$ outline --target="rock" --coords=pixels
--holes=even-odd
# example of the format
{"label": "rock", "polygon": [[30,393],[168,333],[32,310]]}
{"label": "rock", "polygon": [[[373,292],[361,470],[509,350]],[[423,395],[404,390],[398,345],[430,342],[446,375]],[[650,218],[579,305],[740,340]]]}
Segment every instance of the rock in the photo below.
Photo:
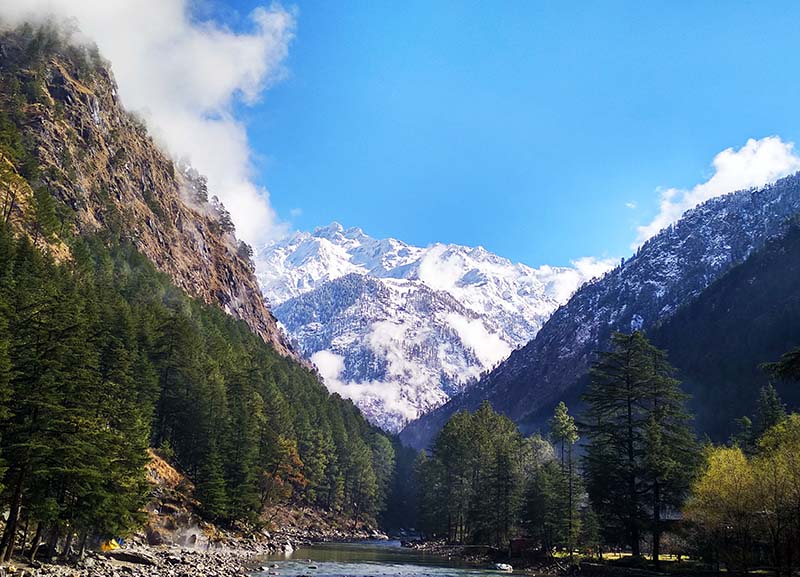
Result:
{"label": "rock", "polygon": [[106,553],[107,556],[120,561],[150,566],[156,566],[159,564],[157,559],[152,554],[142,551],[138,551],[126,549],[113,550]]}
{"label": "rock", "polygon": [[167,564],[174,565],[180,564],[184,563],[184,559],[181,557],[177,555],[173,554],[168,554],[164,559]]}
{"label": "rock", "polygon": [[146,540],[148,545],[162,545],[168,543],[168,539],[162,531],[156,528],[152,528],[148,527],[146,534]]}

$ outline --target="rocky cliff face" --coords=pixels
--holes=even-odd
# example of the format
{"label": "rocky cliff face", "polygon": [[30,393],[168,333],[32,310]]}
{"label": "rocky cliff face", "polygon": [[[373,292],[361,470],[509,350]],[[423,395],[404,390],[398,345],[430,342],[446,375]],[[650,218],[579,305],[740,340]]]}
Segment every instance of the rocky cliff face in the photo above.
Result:
{"label": "rocky cliff face", "polygon": [[606,346],[613,331],[647,330],[673,315],[677,309],[700,295],[711,283],[764,245],[768,240],[784,233],[789,219],[800,210],[800,175],[792,175],[762,189],[741,191],[711,200],[686,213],[679,222],[662,231],[642,246],[637,254],[599,280],[587,283],[549,319],[531,342],[519,349],[475,386],[439,409],[410,424],[401,435],[405,442],[415,446],[426,446],[451,415],[461,409],[474,409],[487,398],[494,407],[529,429],[540,425],[553,405],[561,399],[577,400],[580,385],[596,352]]}
{"label": "rocky cliff face", "polygon": [[[24,161],[6,153],[5,166],[12,179],[24,180],[33,190],[45,187],[57,201],[61,220],[60,235],[101,233],[113,235],[129,241],[188,294],[219,306],[233,316],[246,321],[250,328],[282,353],[291,355],[261,294],[247,247],[236,241],[228,213],[214,198],[209,202],[204,179],[189,168],[178,166],[157,147],[140,121],[122,107],[109,67],[88,49],[68,45],[54,31],[0,31],[0,95],[6,132],[18,131],[17,148],[24,148]],[[31,207],[30,194],[20,194],[9,219],[24,231],[29,220],[23,213]]]}

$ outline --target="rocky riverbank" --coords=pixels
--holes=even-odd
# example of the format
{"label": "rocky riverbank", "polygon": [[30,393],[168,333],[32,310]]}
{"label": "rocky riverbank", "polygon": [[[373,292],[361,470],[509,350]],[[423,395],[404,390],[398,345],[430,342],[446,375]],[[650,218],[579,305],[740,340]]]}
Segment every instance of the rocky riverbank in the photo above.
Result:
{"label": "rocky riverbank", "polygon": [[151,484],[151,501],[146,508],[147,522],[139,531],[127,536],[125,547],[110,552],[90,551],[81,559],[76,560],[75,542],[55,549],[63,554],[63,547],[70,547],[67,562],[51,562],[45,546],[41,547],[36,562],[30,563],[18,556],[10,563],[0,567],[0,577],[132,577],[141,576],[164,577],[224,577],[247,574],[256,567],[257,557],[291,551],[305,544],[326,541],[352,541],[372,539],[387,539],[385,535],[364,521],[355,522],[333,512],[302,506],[282,506],[266,512],[258,525],[239,523],[223,527],[204,520],[197,512],[193,486],[186,477],[155,452],[151,450],[151,461],[148,465],[148,473]]}
{"label": "rocky riverbank", "polygon": [[436,555],[450,559],[457,559],[464,563],[477,567],[492,567],[499,563],[512,565],[515,572],[521,572],[529,575],[548,576],[564,576],[582,574],[581,565],[575,563],[571,563],[566,559],[557,559],[549,557],[535,558],[509,558],[508,551],[491,546],[450,544],[443,540],[422,540],[416,541],[403,542],[403,546],[422,552]]}
{"label": "rocky riverbank", "polygon": [[311,531],[300,531],[292,528],[287,534],[271,535],[267,532],[246,538],[223,536],[214,543],[207,541],[194,547],[174,545],[148,545],[144,543],[133,543],[117,550],[106,552],[90,551],[81,559],[73,562],[53,563],[38,561],[31,563],[18,559],[0,568],[0,577],[232,577],[238,575],[246,575],[260,568],[259,559],[267,555],[283,552],[289,552],[305,544],[322,541],[348,541],[365,539],[386,538],[382,533],[375,531],[357,531],[351,532],[319,530]]}
{"label": "rocky riverbank", "polygon": [[82,559],[74,563],[12,563],[0,569],[0,576],[29,577],[220,577],[231,577],[237,575],[245,575],[254,569],[255,557],[269,553],[265,550],[224,548],[204,550],[162,546],[156,547],[140,547],[136,546],[106,553],[90,552]]}
{"label": "rocky riverbank", "polygon": [[468,546],[448,543],[443,540],[421,540],[419,541],[413,541],[403,542],[403,546],[409,548],[422,552],[436,555],[447,558],[456,559],[469,564],[477,566],[486,566],[496,562],[506,560],[506,553],[494,547],[484,546]]}

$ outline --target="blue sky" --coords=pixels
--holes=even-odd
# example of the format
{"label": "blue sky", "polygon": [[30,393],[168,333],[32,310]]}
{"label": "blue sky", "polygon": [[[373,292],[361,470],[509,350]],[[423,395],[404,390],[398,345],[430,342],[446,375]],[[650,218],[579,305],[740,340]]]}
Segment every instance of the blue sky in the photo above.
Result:
{"label": "blue sky", "polygon": [[[743,146],[748,139],[778,135],[785,141],[796,141],[800,127],[797,28],[800,4],[785,2],[635,2],[299,1],[283,5],[296,8],[296,34],[285,62],[287,77],[264,93],[258,105],[237,107],[256,155],[257,180],[270,189],[272,207],[295,228],[306,230],[336,220],[379,237],[392,236],[420,246],[439,241],[483,246],[503,256],[530,264],[564,264],[581,256],[626,256],[637,234],[636,227],[651,221],[658,211],[659,187],[689,188],[711,176],[713,156],[726,148]],[[246,16],[258,2],[207,0],[198,14],[247,28]]]}

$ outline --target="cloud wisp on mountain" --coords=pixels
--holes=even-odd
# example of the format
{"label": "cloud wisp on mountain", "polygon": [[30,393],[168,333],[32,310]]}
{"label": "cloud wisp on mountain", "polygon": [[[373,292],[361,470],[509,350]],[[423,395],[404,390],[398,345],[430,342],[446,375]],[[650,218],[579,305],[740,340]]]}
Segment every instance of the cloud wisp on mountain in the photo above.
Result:
{"label": "cloud wisp on mountain", "polygon": [[186,159],[208,178],[210,190],[222,200],[232,215],[239,237],[255,245],[283,233],[284,229],[270,204],[268,191],[254,181],[252,166],[253,151],[249,145],[245,125],[235,114],[235,104],[252,104],[258,101],[265,89],[286,74],[284,63],[295,28],[295,15],[278,4],[258,7],[250,13],[250,31],[234,31],[215,22],[194,20],[188,0],[31,0],[4,0],[0,5],[0,19],[11,25],[53,23],[75,31],[73,37],[96,43],[102,54],[111,61],[123,104],[143,117],[158,142],[175,157]]}

